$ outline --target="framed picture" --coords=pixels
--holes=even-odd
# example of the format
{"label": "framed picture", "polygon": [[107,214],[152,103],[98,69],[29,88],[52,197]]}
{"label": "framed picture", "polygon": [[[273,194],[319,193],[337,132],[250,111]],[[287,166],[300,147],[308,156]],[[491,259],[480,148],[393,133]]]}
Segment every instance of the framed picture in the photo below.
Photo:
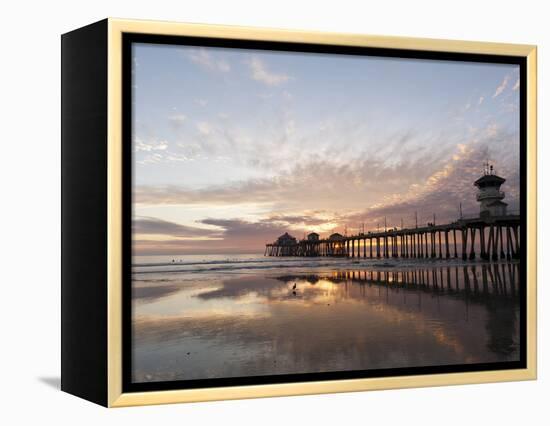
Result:
{"label": "framed picture", "polygon": [[106,406],[117,406],[535,379],[536,373],[536,47],[523,45],[304,32],[204,25],[107,19],[62,36],[62,390]]}

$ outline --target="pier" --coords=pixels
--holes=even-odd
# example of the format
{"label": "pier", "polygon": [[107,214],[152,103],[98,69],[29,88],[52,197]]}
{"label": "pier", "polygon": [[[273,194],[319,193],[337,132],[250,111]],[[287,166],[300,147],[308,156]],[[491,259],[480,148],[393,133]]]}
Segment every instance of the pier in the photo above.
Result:
{"label": "pier", "polygon": [[520,215],[507,215],[506,216],[470,219],[464,219],[448,224],[405,229],[395,229],[379,232],[371,232],[348,236],[334,234],[325,239],[307,238],[299,241],[283,238],[266,245],[264,256],[295,256],[314,257],[319,256],[361,258],[431,258],[448,259],[452,257],[472,260],[478,257],[484,260],[518,259],[520,252]]}
{"label": "pier", "polygon": [[359,258],[425,258],[438,259],[461,258],[466,261],[478,258],[485,260],[516,259],[520,258],[520,229],[521,225],[520,214],[507,214],[507,204],[503,202],[505,193],[499,189],[506,180],[493,172],[493,167],[487,164],[483,175],[473,183],[478,189],[476,199],[480,204],[480,212],[478,217],[461,218],[451,223],[438,225],[431,223],[421,227],[384,229],[384,231],[362,232],[350,236],[335,233],[324,239],[314,232],[299,241],[286,232],[274,242],[265,245],[264,256],[340,257]]}

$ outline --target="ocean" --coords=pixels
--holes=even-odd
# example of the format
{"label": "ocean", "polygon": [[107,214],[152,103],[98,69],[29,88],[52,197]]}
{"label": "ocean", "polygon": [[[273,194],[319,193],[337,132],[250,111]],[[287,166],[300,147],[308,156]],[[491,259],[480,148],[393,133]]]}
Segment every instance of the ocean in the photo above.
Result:
{"label": "ocean", "polygon": [[132,380],[137,383],[148,382],[377,369],[502,362],[519,360],[519,300],[520,282],[519,263],[506,261],[490,263],[457,260],[313,258],[273,257],[245,254],[241,255],[140,256],[133,258],[132,279]]}

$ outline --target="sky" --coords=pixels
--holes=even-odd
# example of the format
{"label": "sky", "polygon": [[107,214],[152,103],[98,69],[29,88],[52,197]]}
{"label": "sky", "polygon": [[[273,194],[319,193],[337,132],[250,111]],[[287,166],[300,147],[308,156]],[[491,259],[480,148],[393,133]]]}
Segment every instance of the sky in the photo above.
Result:
{"label": "sky", "polygon": [[386,221],[388,227],[414,226],[417,211],[419,225],[434,219],[440,224],[458,219],[460,203],[464,214],[479,214],[473,182],[483,174],[483,164],[488,160],[506,181],[502,188],[509,210],[519,210],[519,67],[514,65],[285,52],[134,43],[132,50],[133,240],[135,255],[263,253],[265,245],[286,231],[299,238],[312,231],[324,237],[334,232],[354,234],[362,227],[374,231]]}

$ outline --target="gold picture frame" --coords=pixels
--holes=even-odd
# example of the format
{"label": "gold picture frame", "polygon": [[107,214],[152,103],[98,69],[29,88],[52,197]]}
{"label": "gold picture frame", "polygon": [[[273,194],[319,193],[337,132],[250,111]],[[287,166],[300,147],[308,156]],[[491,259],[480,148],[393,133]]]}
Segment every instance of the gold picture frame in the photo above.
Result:
{"label": "gold picture frame", "polygon": [[[109,18],[104,23],[102,31],[106,30],[107,58],[107,123],[106,128],[107,142],[106,239],[107,243],[106,286],[106,372],[106,406],[113,407],[282,396],[465,384],[523,380],[535,380],[537,375],[536,324],[537,207],[536,203],[537,157],[536,148],[537,116],[537,51],[535,46],[527,45],[348,34],[195,24],[118,19]],[[447,52],[489,55],[501,55],[525,58],[527,69],[527,119],[526,123],[527,159],[527,287],[526,291],[527,327],[526,368],[519,369],[419,375],[287,383],[139,392],[123,392],[122,317],[123,295],[122,281],[123,273],[122,243],[123,239],[122,190],[123,74],[123,37],[125,33],[170,36],[185,36],[277,42],[366,47],[436,52]],[[78,394],[77,390],[65,386],[67,391]]]}

